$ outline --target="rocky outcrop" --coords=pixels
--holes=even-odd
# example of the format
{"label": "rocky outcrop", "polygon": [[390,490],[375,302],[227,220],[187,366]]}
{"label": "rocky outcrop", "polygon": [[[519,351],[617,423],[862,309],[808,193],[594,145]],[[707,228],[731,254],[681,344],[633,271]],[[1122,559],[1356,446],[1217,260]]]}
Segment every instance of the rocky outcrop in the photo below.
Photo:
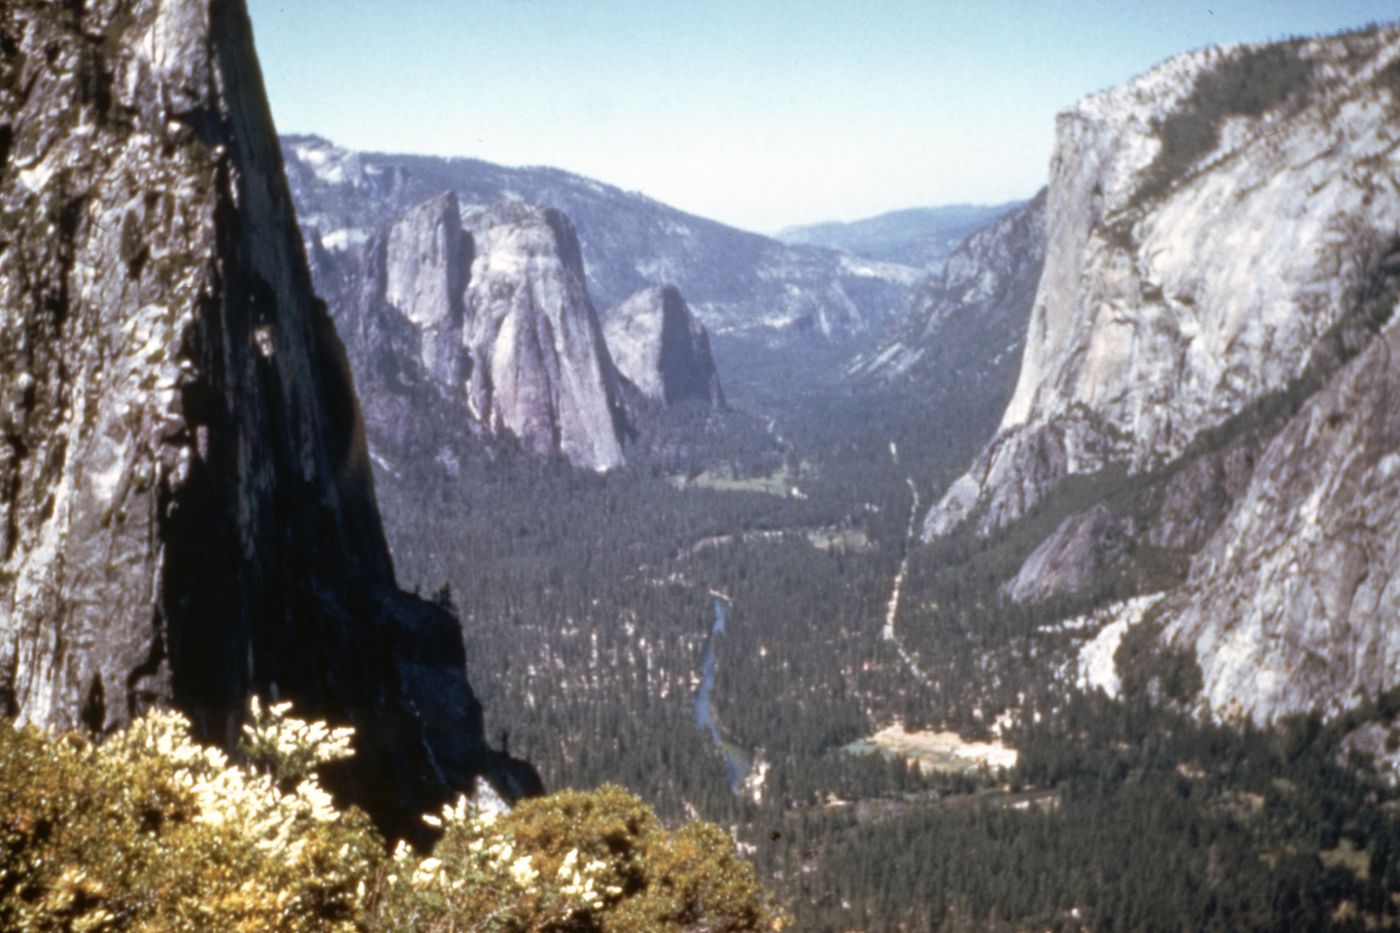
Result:
{"label": "rocky outcrop", "polygon": [[456,195],[447,192],[413,208],[389,228],[383,244],[383,298],[413,326],[420,344],[418,357],[428,377],[443,386],[459,386],[469,368],[463,351],[462,334],[465,318],[464,294],[472,264],[472,244],[463,230]]}
{"label": "rocky outcrop", "polygon": [[1017,575],[1003,587],[1003,593],[1015,602],[1034,602],[1084,589],[1122,561],[1126,554],[1132,530],[1131,523],[1119,518],[1105,505],[1100,504],[1085,512],[1065,519],[1057,528],[1026,560]]}
{"label": "rocky outcrop", "polygon": [[1246,489],[1220,529],[1195,559],[1187,583],[1169,599],[1164,642],[1191,651],[1202,671],[1202,708],[1218,718],[1246,717],[1262,724],[1289,713],[1314,710],[1333,714],[1400,684],[1400,537],[1400,416],[1400,240],[1371,307],[1389,321],[1383,332],[1310,398],[1263,452]]}
{"label": "rocky outcrop", "polygon": [[540,454],[561,454],[575,465],[596,470],[612,469],[623,464],[622,438],[626,424],[621,405],[619,379],[587,291],[581,251],[571,223],[560,211],[504,202],[469,217],[476,248],[467,293],[467,325],[463,339],[473,359],[467,401],[472,414],[495,434],[509,433],[528,450]]}
{"label": "rocky outcrop", "polygon": [[450,615],[398,590],[384,540],[346,357],[324,306],[314,297],[242,3],[232,0],[105,0],[79,5],[18,1],[0,11],[0,420],[0,694],[7,713],[55,728],[113,729],[152,703],[173,703],[190,714],[203,738],[229,740],[251,693],[292,699],[300,712],[358,726],[357,756],[341,787],[394,831],[415,831],[417,814],[486,774],[509,796],[539,785],[536,777],[486,746],[480,708],[465,679],[461,634]]}
{"label": "rocky outcrop", "polygon": [[300,219],[306,229],[315,230],[329,251],[358,248],[410,208],[448,189],[456,193],[465,213],[503,200],[548,205],[565,213],[575,225],[587,262],[587,289],[599,308],[612,308],[640,289],[662,282],[675,283],[711,334],[744,334],[763,339],[844,339],[880,326],[907,305],[910,290],[924,271],[900,264],[850,256],[819,247],[790,245],[677,210],[640,195],[552,168],[508,168],[476,160],[354,152],[310,136],[289,136],[282,141]]}
{"label": "rocky outcrop", "polygon": [[586,289],[580,248],[568,219],[558,212],[512,202],[463,212],[450,190],[413,207],[361,246],[329,251],[319,239],[311,242],[312,267],[345,341],[364,405],[371,455],[387,475],[417,476],[422,466],[436,463],[453,473],[476,451],[499,449],[493,438],[541,455],[560,456],[585,469],[607,470],[623,463],[622,444],[628,428],[621,405],[619,380]]}
{"label": "rocky outcrop", "polygon": [[1138,472],[1172,460],[1206,429],[1298,379],[1354,297],[1367,263],[1400,226],[1400,196],[1391,170],[1395,159],[1397,29],[1393,27],[1331,39],[1208,50],[1177,58],[1124,86],[1090,98],[1060,116],[1047,205],[1047,259],[1036,297],[1020,378],[995,440],[927,516],[926,536],[944,535],[970,517],[983,534],[1021,517],[1063,477],[1122,462]]}
{"label": "rocky outcrop", "polygon": [[667,285],[646,288],[607,313],[604,329],[606,343],[619,372],[649,400],[667,405],[687,400],[703,401],[717,407],[723,407],[723,393],[711,353],[707,331],[693,316],[677,288]]}
{"label": "rocky outcrop", "polygon": [[940,272],[921,288],[891,334],[876,350],[862,355],[849,368],[850,376],[889,383],[902,378],[925,381],[952,370],[962,384],[977,380],[1005,401],[1009,396],[1024,347],[1026,327],[1045,258],[1045,190],[1034,198],[997,218],[968,237],[947,260]]}

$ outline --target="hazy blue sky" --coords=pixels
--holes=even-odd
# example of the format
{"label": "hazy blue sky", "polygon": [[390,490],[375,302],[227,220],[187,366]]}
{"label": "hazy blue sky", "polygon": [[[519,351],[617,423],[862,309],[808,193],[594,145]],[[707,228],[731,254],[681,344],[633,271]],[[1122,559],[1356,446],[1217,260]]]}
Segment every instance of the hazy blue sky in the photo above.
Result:
{"label": "hazy blue sky", "polygon": [[697,213],[758,231],[826,219],[851,219],[903,207],[958,202],[998,202],[1031,194],[1045,178],[1056,112],[1080,97],[1136,75],[1167,56],[1206,45],[1331,31],[1400,17],[1400,0],[1131,0],[1052,3],[1042,0],[547,0],[248,0],[278,129],[319,133],[352,148],[476,157],[512,165],[550,164],[632,189]]}

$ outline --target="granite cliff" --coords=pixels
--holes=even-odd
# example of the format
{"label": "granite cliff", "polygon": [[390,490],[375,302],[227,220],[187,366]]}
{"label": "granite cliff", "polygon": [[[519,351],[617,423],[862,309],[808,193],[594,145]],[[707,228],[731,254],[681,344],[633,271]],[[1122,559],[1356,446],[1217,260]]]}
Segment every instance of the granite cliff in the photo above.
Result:
{"label": "granite cliff", "polygon": [[493,439],[542,456],[560,456],[583,469],[608,470],[624,463],[622,446],[629,430],[620,381],[587,290],[582,254],[570,221],[560,212],[510,201],[463,211],[450,190],[409,209],[363,246],[331,251],[318,241],[311,242],[312,267],[346,343],[365,408],[371,454],[383,468],[393,470],[435,461],[454,472],[463,458]]}
{"label": "granite cliff", "polygon": [[203,738],[230,739],[251,693],[294,700],[300,712],[357,726],[357,756],[339,786],[394,831],[414,832],[417,814],[486,776],[508,797],[538,788],[533,772],[487,746],[479,707],[465,678],[461,634],[449,614],[398,589],[382,531],[349,366],[325,306],[314,296],[243,4],[234,0],[98,0],[80,5],[19,1],[0,8],[0,581],[0,693],[6,713],[50,727],[108,731],[152,704],[173,704],[190,714]]}
{"label": "granite cliff", "polygon": [[604,327],[605,340],[621,375],[648,399],[666,405],[688,400],[700,400],[721,408],[724,403],[720,382],[711,353],[707,331],[694,317],[679,290],[670,284],[643,289],[609,312]]}
{"label": "granite cliff", "polygon": [[1299,377],[1360,287],[1363,271],[1400,223],[1400,203],[1388,165],[1394,160],[1394,35],[1389,29],[1334,39],[1207,50],[1177,57],[1128,84],[1087,99],[1059,116],[1047,206],[1047,257],[1034,304],[1020,377],[995,441],[927,516],[926,535],[942,535],[970,516],[987,532],[1024,515],[1056,481],[1122,461],[1138,472],[1178,457],[1198,435]]}
{"label": "granite cliff", "polygon": [[1390,26],[1330,38],[1207,50],[1176,58],[1128,84],[1089,98],[1060,116],[1046,209],[1047,254],[1031,314],[1019,380],[996,437],[926,516],[924,536],[994,535],[1098,490],[1099,505],[1066,516],[1002,590],[1018,602],[1092,590],[1111,575],[1137,592],[1164,594],[1126,603],[1110,644],[1094,644],[1101,662],[1124,640],[1117,662],[1160,696],[1164,658],[1194,669],[1192,697],[1175,697],[1207,715],[1267,722],[1300,710],[1336,713],[1400,684],[1400,659],[1392,630],[1400,602],[1393,582],[1400,563],[1386,528],[1400,498],[1392,390],[1400,246],[1400,28]]}
{"label": "granite cliff", "polygon": [[556,210],[505,202],[475,213],[470,220],[476,247],[467,294],[467,326],[463,339],[472,355],[468,408],[493,433],[507,432],[536,454],[563,454],[573,465],[603,471],[623,464],[622,440],[626,429],[619,380],[588,293],[579,241],[568,218]]}

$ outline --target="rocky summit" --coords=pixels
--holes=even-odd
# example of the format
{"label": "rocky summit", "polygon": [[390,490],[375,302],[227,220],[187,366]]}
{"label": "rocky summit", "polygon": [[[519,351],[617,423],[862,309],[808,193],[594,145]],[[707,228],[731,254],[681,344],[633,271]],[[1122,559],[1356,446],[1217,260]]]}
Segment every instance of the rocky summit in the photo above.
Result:
{"label": "rocky summit", "polygon": [[670,284],[643,289],[609,312],[605,318],[604,334],[609,350],[622,376],[649,399],[667,405],[691,399],[722,407],[724,403],[720,382],[710,350],[708,332],[694,317],[679,290]]}
{"label": "rocky summit", "polygon": [[530,451],[541,454],[561,454],[576,466],[605,471],[623,464],[622,435],[625,428],[618,377],[588,292],[579,242],[568,217],[556,210],[505,202],[474,213],[469,220],[475,245],[466,302],[468,323],[463,339],[473,357],[467,403],[473,415],[494,433],[508,432]]}
{"label": "rocky summit", "polygon": [[365,408],[370,455],[390,479],[434,463],[455,474],[471,453],[503,443],[543,456],[560,456],[583,469],[608,470],[624,463],[622,445],[629,427],[622,408],[621,385],[587,291],[581,251],[570,221],[561,212],[510,202],[464,210],[449,190],[411,207],[363,244],[331,251],[318,237],[309,244],[313,270],[345,342]]}
{"label": "rocky summit", "polygon": [[[206,739],[229,740],[252,693],[293,700],[299,712],[357,726],[357,756],[341,787],[393,829],[415,832],[417,814],[486,775],[509,797],[538,786],[532,772],[486,746],[480,708],[466,681],[461,633],[447,612],[398,590],[381,526],[348,362],[323,303],[315,299],[243,6],[238,0],[105,0],[75,5],[17,0],[0,9],[0,444],[0,700],[18,720],[59,728],[113,729],[152,704],[172,703],[187,712]],[[426,309],[434,295],[412,282],[399,284]]]}
{"label": "rocky summit", "polygon": [[1395,463],[1400,444],[1391,402],[1400,238],[1400,28],[1390,26],[1330,38],[1200,51],[1174,59],[1128,84],[1087,99],[1060,116],[1046,210],[1047,256],[1033,307],[1019,381],[994,440],[926,516],[926,538],[970,531],[982,537],[1067,507],[1066,479],[1105,494],[1092,511],[1067,516],[1005,587],[1019,601],[1084,589],[1111,571],[1166,596],[1135,620],[1153,634],[1119,657],[1155,685],[1151,657],[1180,656],[1200,674],[1194,708],[1219,718],[1268,722],[1296,711],[1338,712],[1400,682],[1400,653],[1393,633],[1400,593],[1393,584],[1400,562],[1387,527],[1400,495]]}

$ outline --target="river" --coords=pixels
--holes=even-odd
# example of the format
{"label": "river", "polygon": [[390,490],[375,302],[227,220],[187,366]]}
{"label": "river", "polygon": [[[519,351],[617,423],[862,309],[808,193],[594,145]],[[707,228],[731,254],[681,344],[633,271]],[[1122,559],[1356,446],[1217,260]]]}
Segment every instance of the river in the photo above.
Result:
{"label": "river", "polygon": [[746,750],[730,742],[723,737],[715,717],[712,697],[715,674],[717,641],[724,634],[728,611],[726,600],[715,598],[714,603],[714,622],[706,640],[703,654],[701,683],[693,702],[695,721],[700,729],[709,733],[713,742],[723,753],[725,762],[725,774],[732,791],[737,795],[742,793],[744,781],[752,765],[752,755]]}

